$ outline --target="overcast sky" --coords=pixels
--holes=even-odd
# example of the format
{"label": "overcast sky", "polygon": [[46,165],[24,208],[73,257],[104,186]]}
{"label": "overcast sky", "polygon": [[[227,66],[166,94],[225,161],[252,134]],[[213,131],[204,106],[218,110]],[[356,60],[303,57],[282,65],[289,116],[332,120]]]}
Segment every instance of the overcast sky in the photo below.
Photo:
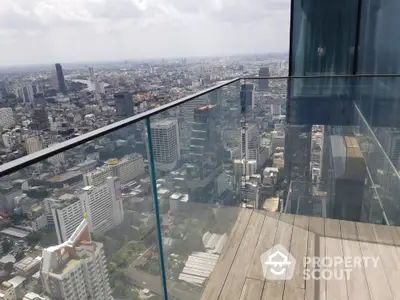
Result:
{"label": "overcast sky", "polygon": [[92,61],[151,58],[196,56],[278,52],[288,51],[290,0],[74,0],[0,0],[0,65],[12,65],[44,63]]}

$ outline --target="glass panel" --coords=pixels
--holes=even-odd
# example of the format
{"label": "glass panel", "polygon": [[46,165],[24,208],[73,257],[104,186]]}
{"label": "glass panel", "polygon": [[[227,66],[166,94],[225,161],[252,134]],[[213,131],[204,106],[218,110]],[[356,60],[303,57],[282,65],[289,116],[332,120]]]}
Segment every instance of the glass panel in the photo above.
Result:
{"label": "glass panel", "polygon": [[[148,296],[162,293],[156,226],[148,168],[146,142],[147,137],[144,122],[139,122],[96,139],[83,145],[59,154],[5,177],[1,178],[2,210],[4,214],[1,221],[5,230],[2,238],[11,241],[6,248],[3,243],[3,252],[18,261],[13,267],[27,279],[20,291],[24,295],[28,292],[45,293],[52,299],[104,299],[105,295],[111,295],[116,299],[139,299],[139,294]],[[42,256],[42,263],[34,263],[36,256]],[[86,222],[91,236],[87,235]],[[25,259],[22,251],[27,251]]]}
{"label": "glass panel", "polygon": [[[155,116],[151,117],[151,128],[154,158],[156,165],[158,194],[162,212],[163,228],[163,240],[165,255],[167,277],[169,281],[168,290],[170,297],[177,298],[181,295],[186,295],[182,299],[193,299],[200,298],[202,289],[226,243],[227,239],[239,213],[242,171],[244,164],[241,159],[241,114],[239,96],[240,86],[239,82],[216,90]],[[253,160],[248,167],[253,168]],[[254,206],[255,202],[247,201]],[[234,208],[225,208],[230,205]]]}
{"label": "glass panel", "polygon": [[[290,183],[285,210],[292,213],[304,213],[303,205],[311,205],[309,215],[313,211],[319,211],[320,216],[331,218],[378,223],[399,224],[398,216],[399,208],[397,197],[400,178],[398,174],[399,154],[397,142],[398,131],[397,88],[399,78],[329,78],[290,79],[290,92],[287,103],[288,107],[285,152],[285,168],[286,179]],[[320,205],[321,201],[325,205],[321,211]],[[314,159],[319,157],[319,161]]]}
{"label": "glass panel", "polygon": [[324,74],[352,74],[353,70],[353,66],[357,20],[357,16],[358,0],[319,1],[317,0],[293,0],[292,23],[291,70],[291,76],[304,76]]}

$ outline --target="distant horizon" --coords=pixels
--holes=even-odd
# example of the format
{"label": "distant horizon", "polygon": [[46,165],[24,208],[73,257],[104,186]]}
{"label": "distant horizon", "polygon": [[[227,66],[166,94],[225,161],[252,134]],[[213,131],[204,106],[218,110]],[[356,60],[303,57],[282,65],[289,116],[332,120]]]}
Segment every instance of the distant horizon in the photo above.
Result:
{"label": "distant horizon", "polygon": [[49,67],[54,67],[56,63],[60,63],[64,69],[68,69],[69,66],[79,65],[80,66],[85,65],[92,66],[104,64],[111,64],[116,63],[120,64],[125,62],[132,63],[136,63],[161,62],[163,58],[167,61],[176,60],[180,60],[184,58],[189,60],[213,58],[236,57],[264,56],[270,56],[289,55],[288,51],[281,52],[276,52],[254,53],[240,53],[236,54],[214,55],[197,55],[177,56],[149,58],[134,58],[107,60],[78,61],[66,61],[44,62],[40,63],[20,64],[0,65],[0,70],[15,69]]}

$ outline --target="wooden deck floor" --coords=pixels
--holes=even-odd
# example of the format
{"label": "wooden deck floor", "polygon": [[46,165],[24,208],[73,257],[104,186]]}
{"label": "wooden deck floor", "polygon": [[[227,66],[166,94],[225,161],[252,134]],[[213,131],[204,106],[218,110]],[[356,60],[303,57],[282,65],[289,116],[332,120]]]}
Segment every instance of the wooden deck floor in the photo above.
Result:
{"label": "wooden deck floor", "polygon": [[[244,209],[240,213],[219,261],[211,275],[203,292],[200,300],[256,300],[260,299],[309,300],[332,300],[353,299],[360,300],[369,299],[373,300],[400,299],[400,228],[369,224],[284,214],[248,210]],[[371,262],[352,269],[349,280],[344,279],[316,280],[305,280],[303,260],[304,256],[311,257],[373,257],[378,259],[376,266]],[[283,245],[297,260],[293,278],[286,281],[276,281],[265,280],[263,275],[260,255],[270,248],[278,244]]]}

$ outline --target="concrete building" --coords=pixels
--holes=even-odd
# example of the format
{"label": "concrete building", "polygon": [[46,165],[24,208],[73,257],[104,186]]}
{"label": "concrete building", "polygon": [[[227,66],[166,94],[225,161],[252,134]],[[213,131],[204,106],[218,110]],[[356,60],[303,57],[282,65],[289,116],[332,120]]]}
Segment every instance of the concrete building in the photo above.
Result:
{"label": "concrete building", "polygon": [[108,300],[112,299],[108,278],[106,261],[102,244],[91,240],[88,221],[85,219],[79,225],[68,240],[61,244],[44,249],[42,255],[43,256],[40,273],[45,293],[50,299],[78,300],[89,299],[104,300]]}
{"label": "concrete building", "polygon": [[240,101],[243,113],[244,112],[248,110],[246,109],[254,109],[255,102],[254,99],[254,84],[248,83],[247,84],[243,84],[241,85],[240,96]]}
{"label": "concrete building", "polygon": [[15,124],[14,114],[12,108],[0,108],[0,125],[3,129],[6,128],[12,128]]}
{"label": "concrete building", "polygon": [[[259,89],[263,91],[267,91],[269,86],[269,80],[267,79],[259,79]],[[268,77],[270,76],[270,72],[269,67],[261,67],[259,71],[259,76],[262,77]]]}
{"label": "concrete building", "polygon": [[9,282],[8,281],[4,281],[0,286],[0,299],[3,300],[17,300],[17,298],[14,286]]}
{"label": "concrete building", "polygon": [[113,173],[111,167],[107,165],[99,168],[91,172],[84,174],[83,177],[84,182],[85,186],[97,186],[102,184],[108,177],[112,176]]}
{"label": "concrete building", "polygon": [[61,64],[57,63],[55,65],[56,70],[56,74],[58,86],[58,90],[62,93],[66,91],[67,90],[66,88],[64,76],[63,71]]}
{"label": "concrete building", "polygon": [[122,223],[124,215],[123,212],[123,206],[121,194],[121,186],[119,180],[114,177],[109,177],[104,183],[98,186],[87,186],[82,189],[82,193],[79,196],[82,206],[88,217],[88,222],[90,230],[95,236],[99,236]]}
{"label": "concrete building", "polygon": [[25,141],[25,146],[28,154],[30,154],[38,151],[44,148],[43,147],[43,146],[40,136],[29,136],[31,137],[27,137]]}
{"label": "concrete building", "polygon": [[137,153],[132,153],[134,154],[125,156],[121,159],[111,159],[106,162],[105,165],[106,168],[110,168],[112,172],[112,176],[118,177],[121,183],[123,184],[131,181],[137,177],[144,174],[145,170],[144,169],[144,165],[143,156]]}
{"label": "concrete building", "polygon": [[57,235],[58,243],[62,243],[68,240],[77,227],[80,223],[85,213],[83,205],[78,197],[74,196],[75,197],[66,197],[62,200],[58,199],[58,201],[52,201],[51,206],[51,211],[55,226]]}
{"label": "concrete building", "polygon": [[161,120],[151,123],[151,130],[153,151],[154,159],[156,164],[156,168],[164,171],[173,170],[176,166],[180,157],[180,144],[179,135],[178,120]]}
{"label": "concrete building", "polygon": [[272,154],[275,153],[278,147],[284,147],[285,145],[285,136],[284,132],[280,131],[273,131],[272,133],[271,142]]}

